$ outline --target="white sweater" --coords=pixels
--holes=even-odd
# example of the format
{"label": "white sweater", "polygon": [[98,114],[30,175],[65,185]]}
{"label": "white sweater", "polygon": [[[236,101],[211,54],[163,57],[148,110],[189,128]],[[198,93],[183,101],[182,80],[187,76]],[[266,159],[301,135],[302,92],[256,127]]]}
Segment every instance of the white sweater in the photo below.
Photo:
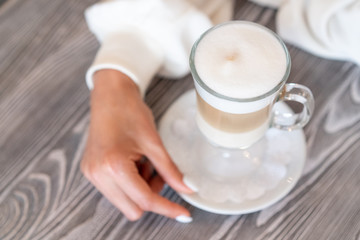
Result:
{"label": "white sweater", "polygon": [[[230,20],[232,16],[233,0],[114,0],[96,4],[86,10],[85,15],[89,28],[102,44],[92,65],[87,72],[86,79],[89,89],[93,88],[92,76],[98,69],[116,69],[126,74],[137,83],[143,95],[153,75],[158,74],[172,78],[179,78],[189,72],[188,57],[192,46],[195,41],[203,32],[214,24]],[[360,65],[360,16],[360,0],[250,0],[264,6],[279,8],[277,15],[277,31],[284,40],[316,55],[327,58],[352,61]]]}
{"label": "white sweater", "polygon": [[[86,78],[89,89],[93,88],[92,75],[99,69],[116,69],[126,74],[137,83],[143,95],[155,73],[172,78],[179,78],[189,73],[188,58],[192,45],[203,32],[212,26],[210,18],[216,23],[230,20],[232,16],[232,0],[214,0],[210,1],[198,0],[189,2],[184,0],[114,0],[96,4],[86,10],[85,15],[89,28],[95,35],[101,44],[100,48],[92,65],[87,72]],[[200,7],[204,11],[201,11],[196,7]]]}

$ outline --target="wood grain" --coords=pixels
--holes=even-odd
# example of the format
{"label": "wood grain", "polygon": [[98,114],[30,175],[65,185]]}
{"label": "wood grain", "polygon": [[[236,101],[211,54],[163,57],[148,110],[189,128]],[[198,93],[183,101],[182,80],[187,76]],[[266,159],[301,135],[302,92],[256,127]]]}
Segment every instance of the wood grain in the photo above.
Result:
{"label": "wood grain", "polygon": [[[360,239],[360,140],[360,68],[350,63],[321,59],[289,45],[293,66],[289,81],[302,83],[312,88],[316,101],[316,110],[313,118],[305,130],[307,139],[308,157],[302,178],[290,194],[274,205],[260,212],[239,216],[227,216],[208,213],[193,207],[185,202],[170,188],[163,189],[162,194],[173,201],[181,204],[190,209],[194,219],[193,223],[185,225],[148,212],[138,222],[129,222],[80,174],[79,165],[85,144],[89,117],[89,93],[84,82],[84,74],[95,54],[99,44],[88,31],[83,18],[83,10],[96,1],[44,0],[0,0],[0,239],[132,239],[212,239]],[[193,85],[191,76],[176,81],[156,77],[147,92],[146,100],[158,120],[174,100]],[[234,14],[235,19],[254,21],[274,29],[276,11],[244,1],[237,1]]]}

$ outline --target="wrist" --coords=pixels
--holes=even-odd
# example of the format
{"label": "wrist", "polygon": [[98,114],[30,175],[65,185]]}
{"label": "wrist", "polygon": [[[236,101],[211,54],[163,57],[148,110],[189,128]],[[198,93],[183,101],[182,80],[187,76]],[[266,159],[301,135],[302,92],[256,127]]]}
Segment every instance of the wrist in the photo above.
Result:
{"label": "wrist", "polygon": [[129,90],[130,89],[134,90],[139,91],[137,84],[128,76],[125,74],[119,71],[111,69],[102,69],[94,73],[94,90],[101,89],[113,89],[117,91],[120,91],[125,89]]}
{"label": "wrist", "polygon": [[118,103],[122,99],[129,99],[134,97],[141,98],[141,95],[138,87],[134,81],[129,77],[125,74],[119,71],[110,69],[103,69],[94,73],[93,79],[94,87],[91,93],[91,99],[92,105],[97,103],[102,104],[106,102]]}

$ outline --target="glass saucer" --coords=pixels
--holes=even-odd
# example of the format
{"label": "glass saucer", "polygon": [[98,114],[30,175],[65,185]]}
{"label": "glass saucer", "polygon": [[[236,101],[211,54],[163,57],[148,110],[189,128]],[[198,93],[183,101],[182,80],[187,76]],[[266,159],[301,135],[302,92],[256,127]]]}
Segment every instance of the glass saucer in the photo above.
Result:
{"label": "glass saucer", "polygon": [[[245,150],[224,148],[210,144],[198,129],[195,121],[196,109],[196,99],[195,90],[190,90],[175,101],[160,120],[159,131],[164,144],[173,160],[183,174],[186,183],[198,191],[191,195],[179,194],[184,200],[201,209],[218,214],[244,214],[258,211],[271,205],[283,198],[295,185],[301,175],[306,157],[306,145],[304,133],[301,129],[289,132],[270,128],[262,139],[251,147]],[[282,101],[274,105],[275,110],[283,112],[291,112],[290,108]]]}

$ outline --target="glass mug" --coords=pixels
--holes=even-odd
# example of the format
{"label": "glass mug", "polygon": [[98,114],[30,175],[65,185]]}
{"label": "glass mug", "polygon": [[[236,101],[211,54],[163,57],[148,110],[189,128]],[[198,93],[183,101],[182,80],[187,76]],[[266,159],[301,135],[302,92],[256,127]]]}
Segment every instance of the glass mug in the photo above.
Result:
{"label": "glass mug", "polygon": [[[291,62],[287,48],[281,39],[274,33],[270,30],[260,25],[254,23],[242,21],[233,21],[215,26],[204,33],[195,43],[192,49],[190,57],[190,67],[195,86],[197,98],[197,113],[196,120],[198,127],[202,133],[210,142],[216,145],[227,148],[244,149],[252,145],[261,139],[269,128],[272,127],[290,131],[301,128],[307,124],[313,112],[314,106],[314,99],[310,90],[306,87],[302,85],[293,83],[286,83],[290,72]],[[236,98],[227,96],[216,91],[208,86],[199,75],[198,72],[195,59],[199,45],[208,34],[230,24],[244,24],[248,26],[264,30],[272,35],[277,40],[285,54],[286,60],[286,69],[280,81],[265,93],[249,98]],[[293,101],[298,102],[304,106],[300,113],[285,113],[273,110],[274,104],[279,101]]]}

